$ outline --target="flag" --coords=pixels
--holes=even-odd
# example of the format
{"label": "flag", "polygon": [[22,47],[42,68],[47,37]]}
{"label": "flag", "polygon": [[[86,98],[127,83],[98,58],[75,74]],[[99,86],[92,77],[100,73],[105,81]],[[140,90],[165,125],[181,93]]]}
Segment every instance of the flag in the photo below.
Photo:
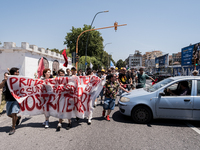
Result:
{"label": "flag", "polygon": [[110,67],[114,67],[114,65],[112,61],[110,61]]}
{"label": "flag", "polygon": [[68,60],[66,52],[66,47],[62,53],[63,56],[65,60],[65,64],[64,62],[63,66],[66,67],[68,66]]}
{"label": "flag", "polygon": [[93,65],[90,61],[90,67],[92,70]]}
{"label": "flag", "polygon": [[37,72],[38,76],[39,79],[43,74],[43,70],[45,69],[43,60],[43,56],[40,60],[40,61]]}

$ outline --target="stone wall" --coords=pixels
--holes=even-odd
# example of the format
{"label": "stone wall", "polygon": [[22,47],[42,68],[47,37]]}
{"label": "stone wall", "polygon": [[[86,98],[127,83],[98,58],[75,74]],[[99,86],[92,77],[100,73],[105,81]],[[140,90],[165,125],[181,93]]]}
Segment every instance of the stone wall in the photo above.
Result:
{"label": "stone wall", "polygon": [[[63,68],[65,71],[66,69],[67,68],[63,67],[64,60],[63,56],[58,53],[54,52],[49,51],[51,50],[46,50],[43,48],[39,47],[35,45],[29,45],[29,43],[25,42],[23,42],[21,43],[21,47],[17,47],[15,43],[13,42],[4,42],[4,44],[1,48],[0,46],[0,82],[3,78],[3,77],[4,72],[7,72],[7,68],[18,67],[20,72],[20,75],[34,78],[34,73],[36,73],[38,68],[39,60],[42,57],[44,57],[48,63],[49,68],[53,71],[53,63],[54,61],[58,62],[56,64],[60,66],[56,68]],[[72,67],[71,58],[68,58],[68,68],[70,68]]]}

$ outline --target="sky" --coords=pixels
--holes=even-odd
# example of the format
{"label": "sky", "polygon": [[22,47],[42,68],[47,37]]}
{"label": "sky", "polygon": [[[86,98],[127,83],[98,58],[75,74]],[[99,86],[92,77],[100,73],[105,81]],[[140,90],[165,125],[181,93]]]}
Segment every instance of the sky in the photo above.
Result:
{"label": "sky", "polygon": [[31,45],[36,45],[40,47],[52,49],[55,48],[61,50],[65,48],[64,42],[67,33],[71,32],[72,26],[76,28],[82,28],[84,24],[90,25],[94,16],[98,12],[107,10],[110,12],[104,13],[99,13],[96,17],[93,23],[93,27],[98,28],[110,26],[113,26],[115,21],[119,24],[127,24],[127,26],[118,27],[118,30],[115,32],[114,28],[99,30],[104,40],[103,44],[106,45],[104,49],[107,53],[111,54],[114,60],[117,61],[120,59],[125,60],[130,54],[134,54],[135,50],[139,50],[143,54],[150,51],[157,50],[170,54],[180,52],[183,47],[200,42],[199,34],[200,30],[199,8],[200,4],[200,0],[119,0],[31,0],[0,0],[0,40],[3,46],[3,42],[15,42],[18,48],[21,46],[21,42],[27,42]]}

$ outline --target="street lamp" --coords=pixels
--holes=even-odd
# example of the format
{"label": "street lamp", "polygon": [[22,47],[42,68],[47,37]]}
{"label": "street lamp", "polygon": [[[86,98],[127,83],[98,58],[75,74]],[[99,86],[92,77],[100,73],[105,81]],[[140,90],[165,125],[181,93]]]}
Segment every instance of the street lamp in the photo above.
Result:
{"label": "street lamp", "polygon": [[[85,67],[86,69],[86,64],[87,58],[86,60],[87,56],[87,48],[89,35],[90,32],[88,32],[87,40],[86,44],[85,57]],[[93,25],[94,20],[99,13],[101,13],[110,12],[107,10],[105,11],[101,11],[95,14],[94,18],[93,19],[91,24],[90,29],[92,28],[92,23]]]}
{"label": "street lamp", "polygon": [[[106,45],[111,44],[113,43],[106,43],[104,46],[104,50],[102,52],[101,59],[101,63],[102,61],[103,53],[105,50]],[[102,64],[103,64],[103,63],[102,62]]]}

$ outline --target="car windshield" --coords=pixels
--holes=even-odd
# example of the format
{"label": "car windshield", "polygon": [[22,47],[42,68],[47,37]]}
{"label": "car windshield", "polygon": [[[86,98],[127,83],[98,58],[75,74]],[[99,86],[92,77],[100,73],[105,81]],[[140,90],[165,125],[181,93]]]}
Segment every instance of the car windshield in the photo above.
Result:
{"label": "car windshield", "polygon": [[172,79],[167,79],[169,78],[166,79],[161,81],[157,83],[146,88],[143,89],[146,90],[148,92],[153,92],[164,86],[173,81]]}

